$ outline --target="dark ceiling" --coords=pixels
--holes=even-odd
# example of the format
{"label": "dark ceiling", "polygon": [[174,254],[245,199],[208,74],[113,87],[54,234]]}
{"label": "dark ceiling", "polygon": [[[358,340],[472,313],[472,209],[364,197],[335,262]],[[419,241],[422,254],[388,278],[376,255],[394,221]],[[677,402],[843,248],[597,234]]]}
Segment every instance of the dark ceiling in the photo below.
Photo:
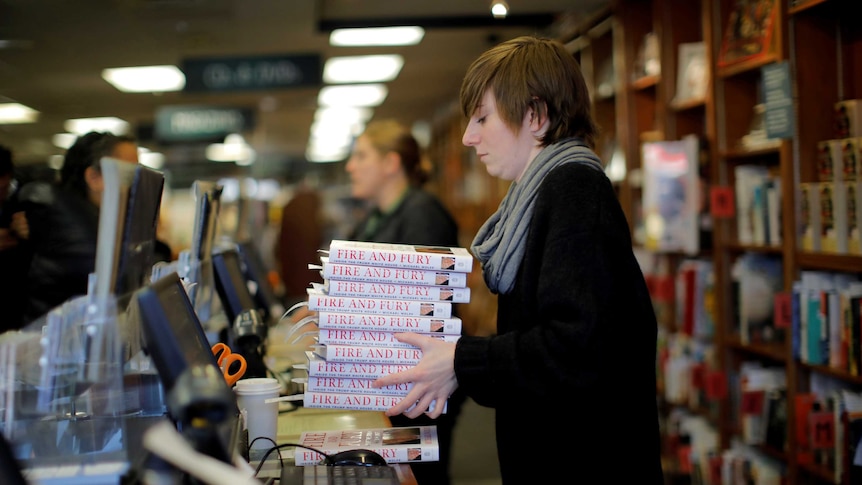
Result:
{"label": "dark ceiling", "polygon": [[[254,115],[255,125],[245,136],[258,153],[258,160],[250,170],[255,175],[278,177],[288,181],[310,166],[303,158],[320,86],[216,93],[124,94],[100,78],[102,68],[165,64],[179,65],[191,58],[319,55],[322,62],[331,56],[396,52],[404,56],[405,64],[398,78],[388,84],[389,93],[384,103],[375,109],[374,118],[394,117],[409,125],[418,122],[430,123],[453,108],[464,71],[472,59],[498,41],[525,34],[560,36],[567,26],[575,25],[604,8],[608,0],[509,0],[511,16],[504,20],[493,19],[489,12],[490,0],[78,0],[0,0],[0,42],[0,70],[0,100],[22,103],[41,112],[38,123],[0,126],[0,143],[12,149],[19,166],[43,166],[51,155],[64,153],[51,142],[52,135],[62,132],[65,119],[113,115],[130,122],[143,145],[166,154],[165,170],[173,172],[175,181],[213,176],[233,165],[205,161],[202,144],[163,144],[152,139],[155,111],[166,106],[207,106],[248,108]],[[420,45],[394,48],[352,48],[328,46],[329,29],[342,26],[395,25],[415,22],[426,27],[426,35]]]}

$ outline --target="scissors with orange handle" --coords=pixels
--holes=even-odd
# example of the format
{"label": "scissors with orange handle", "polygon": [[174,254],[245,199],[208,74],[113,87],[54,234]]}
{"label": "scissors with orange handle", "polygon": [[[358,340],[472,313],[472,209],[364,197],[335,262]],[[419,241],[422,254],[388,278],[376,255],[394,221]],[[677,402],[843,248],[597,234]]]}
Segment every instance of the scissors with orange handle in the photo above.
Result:
{"label": "scissors with orange handle", "polygon": [[[245,374],[247,367],[247,363],[243,356],[232,352],[228,345],[221,343],[217,343],[212,346],[212,351],[217,360],[217,362],[229,387],[232,387]],[[234,372],[230,372],[235,363],[239,363],[239,368]]]}

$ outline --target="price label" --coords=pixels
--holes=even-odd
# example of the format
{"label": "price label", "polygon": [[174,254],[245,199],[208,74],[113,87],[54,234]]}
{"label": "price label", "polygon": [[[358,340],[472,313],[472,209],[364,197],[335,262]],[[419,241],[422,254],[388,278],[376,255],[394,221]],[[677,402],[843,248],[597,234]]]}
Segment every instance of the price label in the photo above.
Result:
{"label": "price label", "polygon": [[835,442],[834,429],[835,425],[833,412],[827,411],[821,412],[812,412],[809,416],[809,432],[811,449],[830,449],[834,448],[834,440]]}
{"label": "price label", "polygon": [[713,217],[717,219],[724,218],[733,218],[735,213],[734,198],[733,188],[727,187],[719,186],[721,187],[712,187],[710,191],[710,210]]}

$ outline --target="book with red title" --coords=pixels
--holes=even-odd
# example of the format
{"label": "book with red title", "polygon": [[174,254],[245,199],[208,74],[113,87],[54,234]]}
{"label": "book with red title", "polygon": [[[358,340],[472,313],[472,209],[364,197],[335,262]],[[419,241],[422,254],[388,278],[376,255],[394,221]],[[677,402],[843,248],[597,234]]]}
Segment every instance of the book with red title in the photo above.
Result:
{"label": "book with red title", "polygon": [[372,387],[372,384],[376,378],[358,377],[351,378],[329,377],[310,377],[294,379],[293,382],[304,384],[305,391],[318,392],[353,393],[378,394],[388,395],[405,396],[412,387],[413,383],[409,383],[395,384],[379,388]]}
{"label": "book with red title", "polygon": [[[436,426],[417,426],[415,427],[402,427],[346,430],[308,431],[301,433],[299,443],[330,455],[346,450],[357,449],[370,449],[381,455],[389,464],[439,461],[439,448]],[[295,451],[295,465],[302,466],[318,464],[324,457],[313,451],[297,447]]]}
{"label": "book with red title", "polygon": [[415,347],[387,347],[353,344],[317,344],[312,346],[312,351],[327,361],[336,362],[347,362],[389,364],[403,364],[414,365],[418,363],[422,356],[422,351]]}
{"label": "book with red title", "polygon": [[443,318],[382,315],[372,315],[357,313],[348,313],[320,311],[317,316],[317,324],[319,328],[388,331],[397,332],[440,333],[448,335],[459,335],[462,330],[462,321],[459,317]]}
{"label": "book with red title", "polygon": [[351,264],[331,262],[327,257],[321,257],[321,265],[309,264],[309,269],[319,269],[324,282],[332,280],[347,280],[359,282],[393,283],[411,285],[444,286],[456,288],[465,288],[467,284],[467,273],[437,270],[427,270]]}
{"label": "book with red title", "polygon": [[455,303],[469,303],[471,294],[470,287],[456,287],[368,282],[345,280],[328,280],[323,283],[312,283],[312,287],[332,296],[359,296],[363,297],[426,301],[449,301]]}
{"label": "book with red title", "polygon": [[341,240],[332,240],[329,247],[328,255],[331,262],[341,263],[435,270],[442,270],[469,273],[473,268],[473,255],[465,248],[381,243]]}
{"label": "book with red title", "polygon": [[[318,332],[318,343],[328,345],[334,344],[347,345],[360,345],[380,347],[405,348],[416,348],[413,345],[397,340],[394,335],[398,332],[343,329],[335,329],[321,328]],[[434,334],[427,334],[426,336],[450,342],[457,342],[461,335],[449,335],[436,333]]]}
{"label": "book with red title", "polygon": [[305,351],[307,363],[299,364],[295,364],[293,368],[306,370],[309,377],[371,378],[376,378],[393,373],[397,373],[410,369],[414,365],[401,363],[389,364],[368,363],[356,362],[340,362],[328,361],[311,351]]}
{"label": "book with red title", "polygon": [[452,302],[380,299],[361,297],[343,297],[331,296],[312,288],[307,288],[308,297],[307,308],[310,310],[368,314],[377,315],[387,315],[448,318],[452,316]]}
{"label": "book with red title", "polygon": [[[362,393],[345,393],[327,392],[305,391],[303,394],[303,406],[309,408],[335,409],[365,411],[386,411],[401,402],[405,396]],[[432,401],[432,403],[428,410],[429,412],[433,411],[436,401]],[[447,413],[447,404],[444,403],[443,413]],[[414,405],[408,411],[416,406]]]}

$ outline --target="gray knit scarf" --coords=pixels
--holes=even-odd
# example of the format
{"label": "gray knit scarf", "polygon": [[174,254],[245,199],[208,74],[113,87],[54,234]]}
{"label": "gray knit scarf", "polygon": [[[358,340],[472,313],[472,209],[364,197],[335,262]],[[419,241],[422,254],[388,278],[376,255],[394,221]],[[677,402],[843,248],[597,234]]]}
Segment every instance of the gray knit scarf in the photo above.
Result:
{"label": "gray knit scarf", "polygon": [[569,138],[543,148],[529,165],[520,180],[511,184],[509,190],[496,211],[480,228],[472,244],[471,249],[476,258],[481,262],[485,281],[492,292],[506,294],[512,290],[517,272],[525,252],[525,241],[531,222],[533,209],[538,188],[546,175],[555,168],[566,163],[583,163],[603,172],[602,165],[597,155],[579,138]]}

